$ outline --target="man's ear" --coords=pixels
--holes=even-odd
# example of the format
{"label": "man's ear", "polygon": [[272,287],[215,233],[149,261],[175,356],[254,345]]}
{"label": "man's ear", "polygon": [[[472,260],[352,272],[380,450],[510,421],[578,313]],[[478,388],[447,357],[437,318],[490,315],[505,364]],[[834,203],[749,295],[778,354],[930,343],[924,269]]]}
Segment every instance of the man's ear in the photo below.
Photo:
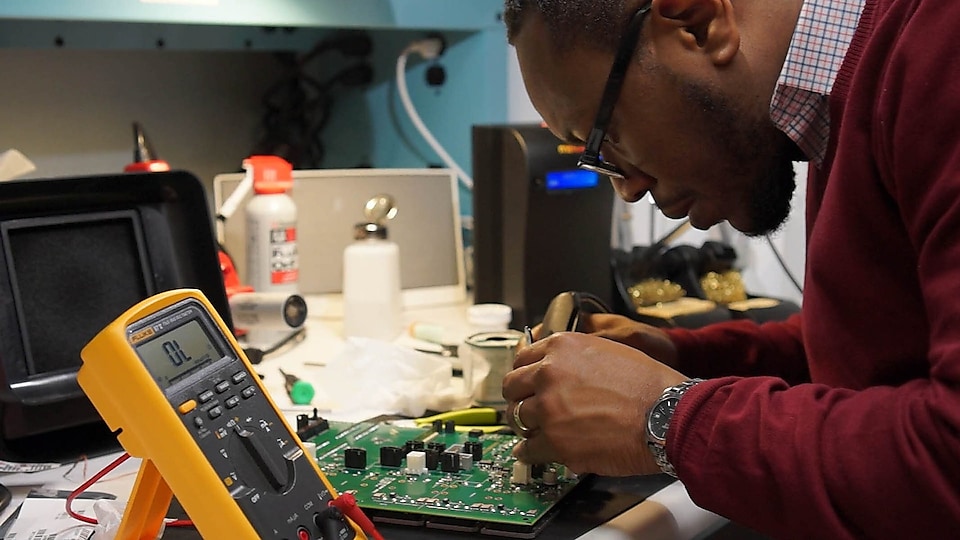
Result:
{"label": "man's ear", "polygon": [[678,30],[683,46],[691,50],[700,50],[708,55],[714,64],[723,65],[732,61],[739,49],[740,41],[740,31],[734,16],[733,7],[730,0],[653,0],[652,9],[664,23],[672,25]]}

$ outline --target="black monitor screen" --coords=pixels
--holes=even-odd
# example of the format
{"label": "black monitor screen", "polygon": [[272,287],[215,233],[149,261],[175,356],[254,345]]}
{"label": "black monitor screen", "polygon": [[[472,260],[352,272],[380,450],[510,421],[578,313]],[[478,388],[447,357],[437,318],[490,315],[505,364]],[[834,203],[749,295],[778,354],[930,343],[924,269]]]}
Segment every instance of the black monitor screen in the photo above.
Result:
{"label": "black monitor screen", "polygon": [[138,215],[131,210],[53,217],[33,218],[6,221],[1,225],[7,251],[4,255],[23,341],[26,374],[31,377],[64,370],[77,370],[81,364],[80,349],[102,329],[131,306],[154,293]]}

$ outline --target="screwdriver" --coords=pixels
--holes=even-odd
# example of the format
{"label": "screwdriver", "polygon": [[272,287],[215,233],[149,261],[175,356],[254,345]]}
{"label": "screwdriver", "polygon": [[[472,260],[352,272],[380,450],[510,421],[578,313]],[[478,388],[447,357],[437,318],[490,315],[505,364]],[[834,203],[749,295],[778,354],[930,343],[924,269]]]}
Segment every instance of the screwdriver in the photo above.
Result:
{"label": "screwdriver", "polygon": [[279,369],[280,373],[285,377],[285,388],[293,404],[302,405],[311,403],[315,393],[315,389],[310,383],[305,381],[294,375],[286,373],[281,369]]}

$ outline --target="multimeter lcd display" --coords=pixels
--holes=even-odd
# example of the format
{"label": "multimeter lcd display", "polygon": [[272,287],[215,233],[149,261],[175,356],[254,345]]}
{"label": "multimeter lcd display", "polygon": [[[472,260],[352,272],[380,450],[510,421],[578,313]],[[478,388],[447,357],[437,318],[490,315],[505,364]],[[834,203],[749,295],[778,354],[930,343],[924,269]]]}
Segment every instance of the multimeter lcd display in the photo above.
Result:
{"label": "multimeter lcd display", "polygon": [[157,337],[141,344],[136,347],[138,354],[160,387],[166,389],[193,372],[222,358],[223,354],[205,330],[198,319],[193,319],[178,327],[165,331]]}

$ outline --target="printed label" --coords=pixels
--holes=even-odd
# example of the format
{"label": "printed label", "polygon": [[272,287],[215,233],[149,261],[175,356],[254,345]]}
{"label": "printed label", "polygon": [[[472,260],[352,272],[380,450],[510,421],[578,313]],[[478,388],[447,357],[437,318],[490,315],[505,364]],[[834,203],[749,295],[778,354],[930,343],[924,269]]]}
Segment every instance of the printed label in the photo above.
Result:
{"label": "printed label", "polygon": [[283,284],[296,282],[298,278],[298,254],[296,244],[296,227],[292,225],[283,225],[270,229],[270,261],[271,265],[270,280],[272,284]]}

